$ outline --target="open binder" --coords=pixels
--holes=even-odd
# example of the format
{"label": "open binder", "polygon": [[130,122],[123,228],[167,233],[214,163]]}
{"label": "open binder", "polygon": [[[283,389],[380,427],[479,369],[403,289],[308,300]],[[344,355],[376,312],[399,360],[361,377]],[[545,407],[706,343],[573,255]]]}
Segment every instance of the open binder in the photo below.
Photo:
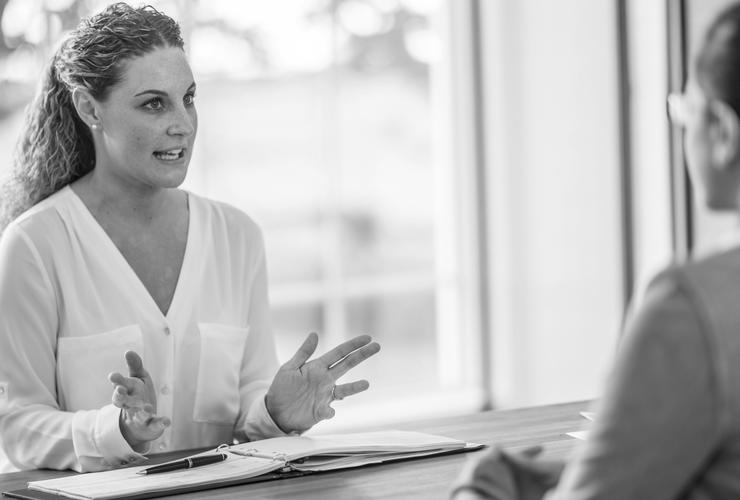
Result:
{"label": "open binder", "polygon": [[[453,453],[480,449],[481,445],[445,437],[410,431],[383,431],[366,433],[274,438],[228,446],[222,445],[216,451],[228,454],[225,461],[199,467],[149,475],[136,474],[148,466],[140,466],[101,472],[80,474],[54,479],[28,482],[28,490],[4,493],[17,498],[47,498],[52,495],[88,500],[126,498],[148,498],[258,481],[274,479],[427,456]],[[213,449],[193,456],[213,454]]]}

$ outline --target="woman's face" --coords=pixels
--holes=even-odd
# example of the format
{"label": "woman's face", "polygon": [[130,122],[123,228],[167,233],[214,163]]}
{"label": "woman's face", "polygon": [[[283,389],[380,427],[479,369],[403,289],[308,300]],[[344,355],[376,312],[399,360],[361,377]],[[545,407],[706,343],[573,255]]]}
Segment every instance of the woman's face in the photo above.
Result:
{"label": "woman's face", "polygon": [[711,155],[708,128],[708,102],[700,88],[694,80],[689,80],[686,86],[684,96],[684,136],[683,141],[687,164],[690,176],[695,189],[700,189],[702,195],[707,195],[706,191],[711,183],[710,175],[712,171],[711,164]]}
{"label": "woman's face", "polygon": [[107,182],[114,182],[139,189],[176,187],[183,182],[191,156],[197,128],[197,115],[194,103],[195,84],[191,70],[182,50],[174,47],[165,47],[123,62],[122,80],[111,88],[106,99],[97,103],[99,126],[93,133],[96,151],[95,175],[103,176]]}
{"label": "woman's face", "polygon": [[687,165],[694,192],[700,202],[711,209],[726,209],[735,207],[735,182],[729,182],[726,169],[716,163],[718,143],[717,124],[717,117],[711,107],[712,105],[698,84],[694,79],[690,79],[683,93],[670,103],[672,120],[684,129],[683,144]]}

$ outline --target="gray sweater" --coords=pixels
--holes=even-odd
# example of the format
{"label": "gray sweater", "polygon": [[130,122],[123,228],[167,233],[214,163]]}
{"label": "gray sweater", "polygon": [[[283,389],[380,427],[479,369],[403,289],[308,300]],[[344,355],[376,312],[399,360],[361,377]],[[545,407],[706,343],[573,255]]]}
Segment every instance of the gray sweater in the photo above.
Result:
{"label": "gray sweater", "polygon": [[597,413],[597,419],[587,441],[565,471],[555,493],[547,497],[562,500],[609,499],[659,500],[664,499],[740,499],[740,248],[666,270],[654,279],[647,291],[644,303],[628,321],[615,369]]}

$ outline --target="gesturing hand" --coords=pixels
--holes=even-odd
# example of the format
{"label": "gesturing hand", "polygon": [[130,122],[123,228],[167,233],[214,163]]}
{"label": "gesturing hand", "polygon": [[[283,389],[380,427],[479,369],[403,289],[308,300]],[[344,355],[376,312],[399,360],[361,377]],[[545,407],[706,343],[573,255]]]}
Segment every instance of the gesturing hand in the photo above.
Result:
{"label": "gesturing hand", "polygon": [[170,424],[169,417],[156,417],[156,394],[151,377],[144,368],[140,357],[135,351],[126,351],[125,356],[129,372],[129,378],[117,372],[109,374],[108,379],[114,386],[112,402],[115,406],[122,409],[119,425],[123,436],[132,447],[136,448],[151,440],[157,439]]}
{"label": "gesturing hand", "polygon": [[318,334],[311,333],[292,358],[279,369],[267,393],[265,401],[268,411],[277,425],[285,432],[297,431],[302,432],[308,429],[321,420],[334,417],[335,411],[330,405],[335,399],[339,400],[363,391],[369,387],[369,383],[365,380],[336,385],[336,381],[352,368],[379,351],[381,347],[367,335],[359,336],[341,344],[325,354],[311,361],[307,361],[315,351],[318,343]]}
{"label": "gesturing hand", "polygon": [[519,453],[508,452],[495,447],[476,460],[471,461],[460,474],[459,483],[452,496],[454,500],[494,499],[499,500],[541,500],[547,491],[557,485],[564,466],[564,462],[538,459],[537,457],[542,451],[542,447],[531,447]]}

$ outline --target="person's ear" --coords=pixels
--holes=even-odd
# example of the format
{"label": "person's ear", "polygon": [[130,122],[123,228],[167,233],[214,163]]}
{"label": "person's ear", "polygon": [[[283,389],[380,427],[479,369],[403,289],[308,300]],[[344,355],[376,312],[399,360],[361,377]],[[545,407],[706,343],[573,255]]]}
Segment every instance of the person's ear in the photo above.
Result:
{"label": "person's ear", "polygon": [[710,127],[710,133],[712,136],[712,155],[713,165],[720,170],[728,170],[736,164],[740,153],[740,119],[734,109],[724,102],[719,100],[711,100],[709,106],[714,119]]}
{"label": "person's ear", "polygon": [[101,125],[98,106],[98,102],[92,97],[88,91],[77,88],[72,93],[72,98],[73,104],[80,118],[93,130],[99,129]]}

